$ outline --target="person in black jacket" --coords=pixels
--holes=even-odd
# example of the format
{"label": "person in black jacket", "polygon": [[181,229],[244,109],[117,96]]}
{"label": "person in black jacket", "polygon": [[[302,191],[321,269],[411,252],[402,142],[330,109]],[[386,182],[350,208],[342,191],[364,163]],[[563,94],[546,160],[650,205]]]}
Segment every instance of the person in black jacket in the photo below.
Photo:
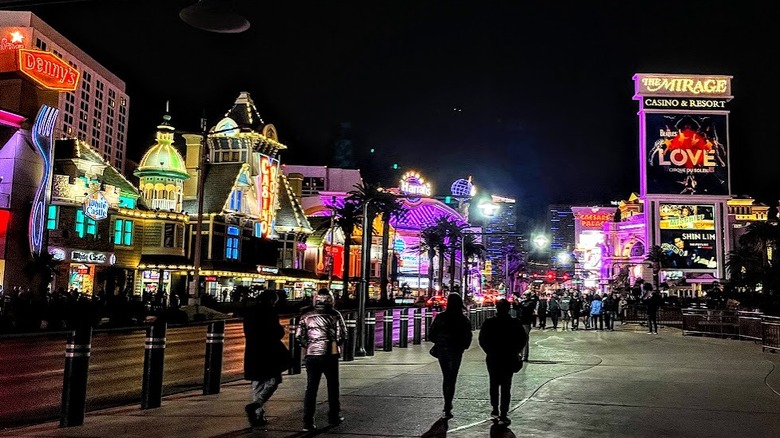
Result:
{"label": "person in black jacket", "polygon": [[285,331],[279,321],[279,317],[274,307],[278,299],[277,291],[272,290],[265,290],[260,294],[257,304],[248,308],[244,315],[243,324],[245,340],[244,363],[244,378],[251,381],[252,395],[252,403],[246,405],[245,410],[251,426],[263,426],[269,423],[265,415],[265,405],[278,387],[282,380],[282,371],[289,367],[290,355],[289,351],[282,341]]}
{"label": "person in black jacket", "polygon": [[524,361],[528,361],[529,347],[531,326],[532,326],[534,318],[534,312],[536,308],[537,301],[531,292],[525,292],[523,299],[516,303],[516,309],[515,309],[524,332],[526,341],[521,353],[521,359]]}
{"label": "person in black jacket", "polygon": [[445,311],[436,315],[431,324],[430,331],[430,338],[439,352],[438,359],[442,373],[442,389],[444,401],[444,408],[441,418],[445,420],[452,418],[453,402],[457,378],[464,351],[469,348],[472,338],[471,323],[464,313],[463,299],[458,293],[449,293],[447,300],[447,305]]}
{"label": "person in black jacket", "polygon": [[650,285],[645,289],[646,295],[643,301],[646,307],[648,322],[648,334],[658,334],[658,327],[657,312],[662,303],[662,299],[658,291],[652,289],[652,285]]}
{"label": "person in black jacket", "polygon": [[489,391],[492,408],[491,417],[500,426],[510,425],[511,421],[508,417],[508,412],[511,396],[512,377],[514,372],[513,365],[523,367],[519,355],[527,342],[527,336],[519,320],[509,315],[510,305],[507,300],[501,299],[496,304],[496,316],[488,319],[483,324],[479,333],[479,345],[486,354],[486,362],[489,378]]}

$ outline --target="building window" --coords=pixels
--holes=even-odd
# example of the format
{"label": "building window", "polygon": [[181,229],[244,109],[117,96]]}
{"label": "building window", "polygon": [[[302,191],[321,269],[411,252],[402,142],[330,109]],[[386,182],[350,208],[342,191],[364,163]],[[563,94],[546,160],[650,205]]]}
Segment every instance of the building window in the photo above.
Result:
{"label": "building window", "polygon": [[176,239],[176,226],[173,224],[164,224],[163,243],[163,247],[170,248],[175,247]]}
{"label": "building window", "polygon": [[236,211],[242,211],[242,190],[236,188],[231,194],[229,204],[229,209]]}
{"label": "building window", "polygon": [[227,234],[225,254],[225,258],[228,260],[238,260],[239,256],[239,237],[239,228],[234,226],[227,226]]}
{"label": "building window", "polygon": [[83,238],[86,234],[96,236],[97,232],[97,228],[96,221],[92,219],[85,216],[82,210],[76,210],[76,217],[75,230],[79,238]]}
{"label": "building window", "polygon": [[46,228],[50,230],[57,229],[58,227],[58,206],[53,205],[49,205],[47,209],[47,217]]}
{"label": "building window", "polygon": [[313,195],[325,190],[325,178],[321,177],[303,177],[303,185],[302,189],[303,195]]}
{"label": "building window", "polygon": [[114,244],[128,246],[132,245],[133,237],[133,221],[121,219],[117,219],[115,223],[114,236]]}

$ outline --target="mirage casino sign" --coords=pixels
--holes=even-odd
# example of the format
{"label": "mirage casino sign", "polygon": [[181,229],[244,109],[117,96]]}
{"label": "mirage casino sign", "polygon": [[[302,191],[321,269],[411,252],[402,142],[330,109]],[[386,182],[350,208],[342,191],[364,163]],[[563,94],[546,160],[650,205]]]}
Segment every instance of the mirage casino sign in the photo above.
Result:
{"label": "mirage casino sign", "polygon": [[650,74],[635,74],[635,100],[640,101],[640,163],[642,194],[682,195],[706,195],[723,196],[729,194],[729,174],[728,103],[731,99],[731,76]]}
{"label": "mirage casino sign", "polygon": [[278,187],[278,178],[279,162],[278,160],[263,154],[259,154],[259,174],[256,178],[256,184],[259,189],[258,197],[259,217],[255,227],[255,235],[258,237],[267,238],[273,230],[276,216],[276,210]]}
{"label": "mirage casino sign", "polygon": [[52,53],[43,51],[24,49],[22,48],[18,50],[17,56],[19,71],[30,78],[43,88],[55,91],[74,91],[77,87],[80,74],[78,70],[72,67],[67,63]]}

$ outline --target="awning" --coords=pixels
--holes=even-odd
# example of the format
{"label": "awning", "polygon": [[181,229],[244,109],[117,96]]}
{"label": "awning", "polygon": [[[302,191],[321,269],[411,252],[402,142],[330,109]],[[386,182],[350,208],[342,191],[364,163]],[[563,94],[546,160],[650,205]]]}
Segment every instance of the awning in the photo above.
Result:
{"label": "awning", "polygon": [[194,268],[193,263],[186,256],[166,255],[142,255],[139,263],[138,268],[144,270],[153,269],[176,270],[193,270]]}

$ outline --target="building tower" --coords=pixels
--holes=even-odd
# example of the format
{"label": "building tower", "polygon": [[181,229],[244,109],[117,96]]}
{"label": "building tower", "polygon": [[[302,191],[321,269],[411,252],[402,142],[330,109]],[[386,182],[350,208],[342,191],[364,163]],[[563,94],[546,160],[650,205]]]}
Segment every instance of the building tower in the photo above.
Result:
{"label": "building tower", "polygon": [[145,154],[140,161],[138,169],[133,174],[140,178],[139,189],[147,205],[152,209],[178,212],[182,211],[183,184],[184,180],[189,179],[184,159],[177,149],[173,146],[174,128],[169,124],[170,116],[166,114],[163,118],[163,122],[157,127],[156,142]]}

